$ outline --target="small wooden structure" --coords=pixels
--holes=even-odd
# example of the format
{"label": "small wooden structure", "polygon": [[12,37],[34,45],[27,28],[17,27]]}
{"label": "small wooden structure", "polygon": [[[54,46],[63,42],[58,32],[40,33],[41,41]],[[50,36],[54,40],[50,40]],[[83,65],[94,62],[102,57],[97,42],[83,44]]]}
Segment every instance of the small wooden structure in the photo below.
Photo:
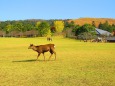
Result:
{"label": "small wooden structure", "polygon": [[115,36],[111,37],[107,37],[106,40],[107,38],[107,42],[115,42]]}

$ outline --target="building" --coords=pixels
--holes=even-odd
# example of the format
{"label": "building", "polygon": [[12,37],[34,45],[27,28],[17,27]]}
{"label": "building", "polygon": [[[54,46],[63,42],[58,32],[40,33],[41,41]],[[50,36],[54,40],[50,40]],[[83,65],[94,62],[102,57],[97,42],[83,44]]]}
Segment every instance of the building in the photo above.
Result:
{"label": "building", "polygon": [[115,42],[115,36],[112,36],[112,34],[110,32],[96,28],[96,34],[99,36],[106,36],[106,41],[109,42]]}
{"label": "building", "polygon": [[111,36],[112,34],[110,32],[96,28],[95,27],[96,33],[98,36]]}

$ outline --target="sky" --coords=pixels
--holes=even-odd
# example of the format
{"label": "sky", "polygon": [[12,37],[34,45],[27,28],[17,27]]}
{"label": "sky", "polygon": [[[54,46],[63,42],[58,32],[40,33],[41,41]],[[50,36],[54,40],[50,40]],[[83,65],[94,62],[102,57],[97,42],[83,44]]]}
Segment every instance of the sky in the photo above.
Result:
{"label": "sky", "polygon": [[35,19],[47,19],[45,20],[52,19],[70,19],[87,18],[115,18],[115,0],[0,0],[0,21],[14,20],[18,20]]}

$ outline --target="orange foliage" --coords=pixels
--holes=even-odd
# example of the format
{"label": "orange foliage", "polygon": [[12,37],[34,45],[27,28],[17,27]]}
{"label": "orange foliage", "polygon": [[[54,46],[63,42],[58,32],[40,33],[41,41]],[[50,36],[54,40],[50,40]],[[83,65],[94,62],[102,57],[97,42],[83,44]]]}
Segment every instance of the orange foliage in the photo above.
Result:
{"label": "orange foliage", "polygon": [[100,23],[101,21],[102,24],[106,22],[107,20],[110,25],[115,24],[115,19],[105,18],[78,18],[80,19],[69,20],[68,22],[74,21],[74,23],[79,25],[83,25],[87,23],[88,24],[92,24],[92,21],[94,21],[96,26],[97,28]]}
{"label": "orange foliage", "polygon": [[115,31],[112,32],[113,36],[115,36]]}

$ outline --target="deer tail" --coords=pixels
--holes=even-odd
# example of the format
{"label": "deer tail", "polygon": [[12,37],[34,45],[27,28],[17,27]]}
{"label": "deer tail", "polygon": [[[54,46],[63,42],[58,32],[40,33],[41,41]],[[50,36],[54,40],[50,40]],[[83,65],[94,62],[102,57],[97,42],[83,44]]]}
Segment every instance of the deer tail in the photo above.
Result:
{"label": "deer tail", "polygon": [[56,47],[54,44],[54,49]]}

